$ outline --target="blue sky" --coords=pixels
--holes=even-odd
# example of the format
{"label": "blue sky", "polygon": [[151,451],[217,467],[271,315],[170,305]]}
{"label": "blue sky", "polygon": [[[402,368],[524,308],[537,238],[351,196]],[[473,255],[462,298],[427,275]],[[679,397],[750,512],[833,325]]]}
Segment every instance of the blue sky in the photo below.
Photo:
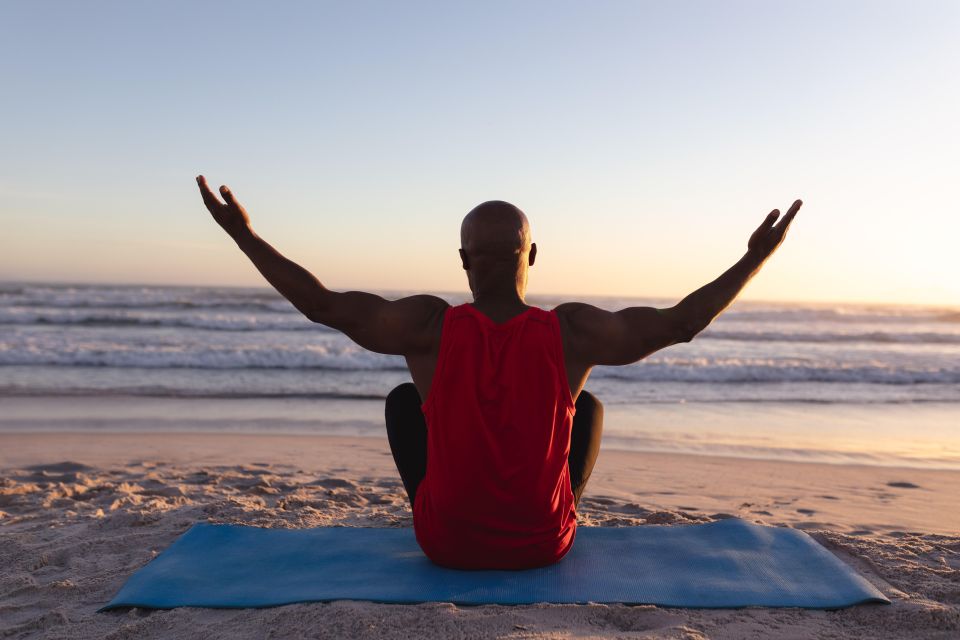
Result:
{"label": "blue sky", "polygon": [[679,297],[719,274],[742,254],[749,234],[769,210],[803,197],[805,204],[784,247],[747,291],[747,298],[960,304],[958,207],[952,193],[960,175],[960,88],[960,2],[635,2],[331,3],[41,2],[5,3],[0,10],[0,116],[4,125],[4,153],[0,155],[0,215],[6,225],[0,260],[1,279],[259,285],[262,279],[204,211],[192,179],[198,172],[234,188],[261,235],[335,289],[466,290],[456,253],[460,220],[475,205],[487,199],[507,199],[527,211],[541,255],[530,276],[530,292]]}

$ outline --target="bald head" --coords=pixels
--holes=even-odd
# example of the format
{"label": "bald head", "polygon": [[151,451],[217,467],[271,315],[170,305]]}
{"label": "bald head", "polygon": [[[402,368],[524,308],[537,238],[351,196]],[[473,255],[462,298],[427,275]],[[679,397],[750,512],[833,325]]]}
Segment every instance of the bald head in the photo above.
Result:
{"label": "bald head", "polygon": [[518,207],[503,201],[488,201],[477,206],[466,215],[461,226],[461,247],[471,256],[506,256],[526,252],[530,245],[530,227],[525,215]]}
{"label": "bald head", "polygon": [[536,255],[536,245],[531,242],[530,226],[526,216],[518,207],[503,201],[488,201],[477,206],[466,215],[461,226],[461,257],[474,297],[513,299],[519,296],[522,301],[526,288],[528,267],[533,265]]}

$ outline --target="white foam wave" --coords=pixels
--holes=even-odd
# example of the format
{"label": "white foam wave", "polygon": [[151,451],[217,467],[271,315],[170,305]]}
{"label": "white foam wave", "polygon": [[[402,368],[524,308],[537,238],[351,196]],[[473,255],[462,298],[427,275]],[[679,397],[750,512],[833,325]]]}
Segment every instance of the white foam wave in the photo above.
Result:
{"label": "white foam wave", "polygon": [[772,383],[795,382],[898,384],[960,384],[960,367],[935,367],[895,366],[885,363],[868,363],[852,365],[843,363],[810,363],[787,359],[721,359],[700,358],[688,360],[676,359],[644,362],[624,367],[595,367],[590,377],[617,379],[634,382],[657,382],[728,383]]}
{"label": "white foam wave", "polygon": [[308,321],[300,312],[288,313],[251,313],[203,311],[193,310],[189,313],[181,312],[139,310],[107,307],[97,310],[66,308],[0,307],[0,325],[37,326],[50,326],[133,327],[160,327],[201,329],[223,331],[333,331],[325,326]]}
{"label": "white foam wave", "polygon": [[960,333],[950,333],[923,331],[903,332],[873,331],[848,332],[840,333],[827,331],[817,332],[757,331],[729,331],[709,329],[698,336],[699,339],[708,339],[753,342],[789,342],[812,343],[875,343],[898,344],[960,344]]}
{"label": "white foam wave", "polygon": [[[177,343],[119,344],[96,340],[59,342],[49,336],[41,342],[29,336],[19,342],[0,344],[0,365],[93,366],[123,368],[264,369],[308,369],[354,371],[401,371],[406,369],[403,357],[372,353],[345,341],[332,341],[322,344],[194,344],[187,346]],[[885,384],[960,383],[960,365],[901,363],[866,361],[854,363],[830,361],[813,362],[792,358],[730,358],[694,357],[690,358],[657,358],[624,367],[595,367],[592,374],[593,378],[611,378],[633,381],[727,383],[760,382],[861,382]]]}
{"label": "white foam wave", "polygon": [[94,338],[85,340],[65,339],[55,335],[34,336],[28,334],[17,341],[0,343],[0,365],[93,366],[123,368],[265,369],[388,370],[406,369],[403,357],[373,353],[346,341],[332,340],[320,344],[234,343],[212,343],[153,340],[149,343],[120,343]]}

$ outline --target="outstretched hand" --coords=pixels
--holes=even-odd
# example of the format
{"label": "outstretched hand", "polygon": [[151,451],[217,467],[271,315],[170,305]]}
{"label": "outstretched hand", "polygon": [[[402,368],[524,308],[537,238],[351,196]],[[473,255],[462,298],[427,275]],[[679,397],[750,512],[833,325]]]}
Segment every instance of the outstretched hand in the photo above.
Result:
{"label": "outstretched hand", "polygon": [[205,205],[217,223],[229,234],[233,237],[249,228],[250,220],[244,208],[235,198],[233,194],[225,184],[220,187],[220,192],[226,203],[222,203],[210,189],[203,174],[196,178]]}
{"label": "outstretched hand", "polygon": [[768,258],[779,246],[783,242],[786,233],[795,216],[802,205],[802,201],[798,199],[791,206],[785,215],[777,223],[780,213],[778,209],[774,209],[754,232],[748,242],[748,251],[754,254],[762,260]]}

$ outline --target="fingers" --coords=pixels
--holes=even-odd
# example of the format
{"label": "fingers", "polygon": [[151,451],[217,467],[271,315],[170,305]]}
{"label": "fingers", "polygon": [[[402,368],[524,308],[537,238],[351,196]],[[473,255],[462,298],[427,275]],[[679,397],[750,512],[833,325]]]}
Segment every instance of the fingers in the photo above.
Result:
{"label": "fingers", "polygon": [[208,209],[212,211],[217,207],[222,206],[222,204],[216,197],[207,184],[205,177],[203,175],[199,175],[196,179],[204,202]]}
{"label": "fingers", "polygon": [[763,238],[769,234],[773,224],[779,215],[779,210],[775,209],[767,215],[763,221],[755,230],[751,235],[748,241],[748,247],[751,248],[757,245],[761,240]]}
{"label": "fingers", "polygon": [[796,199],[778,226],[785,228],[789,226],[799,210],[802,205],[802,200]]}
{"label": "fingers", "polygon": [[770,229],[779,216],[780,214],[779,209],[774,209],[767,215],[763,221],[759,226],[754,233],[757,234],[763,233],[766,230]]}
{"label": "fingers", "polygon": [[234,206],[239,206],[232,192],[225,184],[220,187],[220,192],[227,204]]}

